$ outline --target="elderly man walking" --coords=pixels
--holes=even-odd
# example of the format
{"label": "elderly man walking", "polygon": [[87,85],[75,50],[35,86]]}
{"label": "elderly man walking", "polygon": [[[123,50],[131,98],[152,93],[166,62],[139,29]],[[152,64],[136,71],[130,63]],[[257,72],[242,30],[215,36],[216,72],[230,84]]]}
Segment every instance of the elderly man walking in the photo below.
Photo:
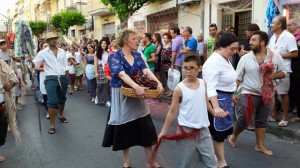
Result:
{"label": "elderly man walking", "polygon": [[297,108],[297,117],[291,119],[291,122],[300,122],[300,96],[299,98],[300,92],[300,87],[299,89],[300,83],[300,20],[296,19],[290,19],[287,23],[287,30],[294,35],[295,38],[297,42],[298,52],[298,57],[292,59],[291,62],[291,66],[292,72],[290,75],[290,80],[291,82],[289,94],[290,100],[290,107],[292,111],[295,105]]}
{"label": "elderly man walking", "polygon": [[[298,55],[298,50],[296,41],[293,35],[290,33],[286,31],[286,18],[282,16],[276,16],[273,20],[271,24],[271,31],[274,33],[270,40],[269,48],[276,53],[280,55],[281,55],[284,60],[284,62],[286,74],[285,78],[278,80],[275,81],[279,84],[277,84],[276,89],[277,94],[281,96],[283,113],[282,118],[278,125],[280,127],[286,127],[288,124],[288,117],[289,101],[289,97],[288,93],[290,88],[290,73],[292,72],[291,65],[291,60],[292,58],[296,58]],[[279,109],[277,109],[277,103],[275,100],[273,111],[271,116],[268,121],[275,121],[279,118],[277,118],[277,114]]]}
{"label": "elderly man walking", "polygon": [[44,81],[48,99],[47,104],[48,108],[48,112],[50,119],[50,128],[48,131],[49,134],[53,134],[56,132],[55,125],[55,109],[58,105],[59,113],[57,118],[63,123],[68,123],[68,120],[64,116],[64,110],[66,99],[66,94],[68,86],[68,73],[67,66],[68,68],[68,63],[65,51],[57,47],[57,42],[58,38],[57,33],[49,32],[46,35],[46,40],[49,45],[49,47],[39,52],[36,57],[33,61],[35,65],[35,68],[38,68],[43,61],[44,63],[44,71],[46,76]]}

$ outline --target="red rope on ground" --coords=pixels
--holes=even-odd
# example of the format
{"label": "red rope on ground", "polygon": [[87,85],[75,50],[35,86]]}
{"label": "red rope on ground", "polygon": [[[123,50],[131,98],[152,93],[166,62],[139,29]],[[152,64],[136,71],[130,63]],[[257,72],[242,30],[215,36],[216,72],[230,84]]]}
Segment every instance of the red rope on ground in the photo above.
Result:
{"label": "red rope on ground", "polygon": [[178,126],[178,127],[180,131],[180,133],[175,133],[172,135],[166,135],[161,138],[156,144],[151,155],[151,157],[149,163],[153,163],[155,161],[156,155],[161,144],[164,140],[175,140],[190,139],[195,138],[198,134],[200,130],[201,129],[194,129],[193,131],[189,132],[185,132],[185,131],[182,126]]}

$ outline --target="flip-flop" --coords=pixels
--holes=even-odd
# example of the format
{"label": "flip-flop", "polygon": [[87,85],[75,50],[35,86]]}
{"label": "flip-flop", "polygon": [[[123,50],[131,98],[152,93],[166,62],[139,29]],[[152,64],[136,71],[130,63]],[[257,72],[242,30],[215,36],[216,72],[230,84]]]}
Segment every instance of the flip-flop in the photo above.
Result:
{"label": "flip-flop", "polygon": [[287,127],[288,123],[288,121],[281,120],[278,124],[279,127]]}
{"label": "flip-flop", "polygon": [[56,117],[63,123],[68,123],[68,120],[64,117]]}
{"label": "flip-flop", "polygon": [[54,134],[56,131],[56,129],[54,128],[49,128],[48,133],[49,134]]}

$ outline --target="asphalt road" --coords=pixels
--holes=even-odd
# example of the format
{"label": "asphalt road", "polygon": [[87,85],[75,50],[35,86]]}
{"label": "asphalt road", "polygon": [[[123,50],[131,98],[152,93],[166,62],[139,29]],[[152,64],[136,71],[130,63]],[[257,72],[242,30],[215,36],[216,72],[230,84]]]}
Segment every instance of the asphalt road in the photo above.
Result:
{"label": "asphalt road", "polygon": [[[49,122],[45,117],[46,113],[45,109],[41,106],[41,132],[39,129],[37,107],[34,103],[33,96],[27,96],[27,106],[16,115],[22,136],[22,140],[21,144],[17,145],[9,133],[6,144],[0,148],[0,154],[6,157],[6,161],[0,164],[0,168],[120,168],[123,164],[122,151],[114,152],[109,148],[103,148],[101,145],[107,116],[109,108],[93,104],[89,101],[87,92],[83,90],[68,96],[65,112],[69,123],[67,124],[60,123],[57,119],[57,132],[53,135],[48,135]],[[266,142],[266,146],[273,150],[274,156],[267,156],[254,150],[255,142],[255,136],[253,132],[246,131],[241,135],[236,148],[231,148],[226,141],[225,146],[226,158],[231,168],[297,168],[300,164],[300,145],[291,143],[285,140],[281,140],[271,135],[267,135]],[[174,142],[168,141],[162,144],[157,157],[158,163],[165,168],[171,168],[175,167],[173,164],[174,158],[173,154],[176,147]],[[168,106],[168,103],[152,103],[151,106],[153,120],[158,133],[161,129]],[[144,168],[146,164],[145,156],[143,148],[139,147],[134,147],[130,149],[131,167],[136,168]],[[201,165],[197,165],[195,162],[199,155],[195,155],[190,167],[195,168],[204,167]],[[176,122],[173,123],[173,130],[176,126]]]}

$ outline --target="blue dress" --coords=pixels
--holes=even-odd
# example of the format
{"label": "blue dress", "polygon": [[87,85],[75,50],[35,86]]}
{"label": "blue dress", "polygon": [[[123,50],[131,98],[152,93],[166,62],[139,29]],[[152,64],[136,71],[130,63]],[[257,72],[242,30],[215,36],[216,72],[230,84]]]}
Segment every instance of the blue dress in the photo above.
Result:
{"label": "blue dress", "polygon": [[102,146],[107,147],[113,146],[113,151],[119,150],[123,150],[128,148],[132,146],[141,146],[148,147],[153,145],[156,143],[157,137],[156,131],[150,115],[149,109],[145,100],[143,99],[128,97],[121,94],[120,88],[123,81],[117,75],[123,70],[127,75],[131,76],[134,71],[142,73],[142,70],[146,68],[145,63],[141,56],[138,52],[133,52],[131,53],[134,58],[133,66],[130,65],[124,57],[124,55],[120,49],[119,51],[109,57],[109,62],[111,73],[112,79],[109,85],[112,87],[112,91],[111,108],[110,113],[108,116],[108,122],[106,128]]}
{"label": "blue dress", "polygon": [[[96,78],[90,79],[87,78],[88,90],[89,95],[90,93],[90,97],[95,97],[96,95],[96,91],[97,85]],[[87,64],[86,66],[86,76],[88,76],[89,74],[87,74],[88,71],[87,70],[88,68],[92,68],[94,65],[94,56],[91,56],[87,55],[83,58],[85,59]],[[91,74],[90,75],[90,76],[94,75],[95,77],[95,74]]]}

